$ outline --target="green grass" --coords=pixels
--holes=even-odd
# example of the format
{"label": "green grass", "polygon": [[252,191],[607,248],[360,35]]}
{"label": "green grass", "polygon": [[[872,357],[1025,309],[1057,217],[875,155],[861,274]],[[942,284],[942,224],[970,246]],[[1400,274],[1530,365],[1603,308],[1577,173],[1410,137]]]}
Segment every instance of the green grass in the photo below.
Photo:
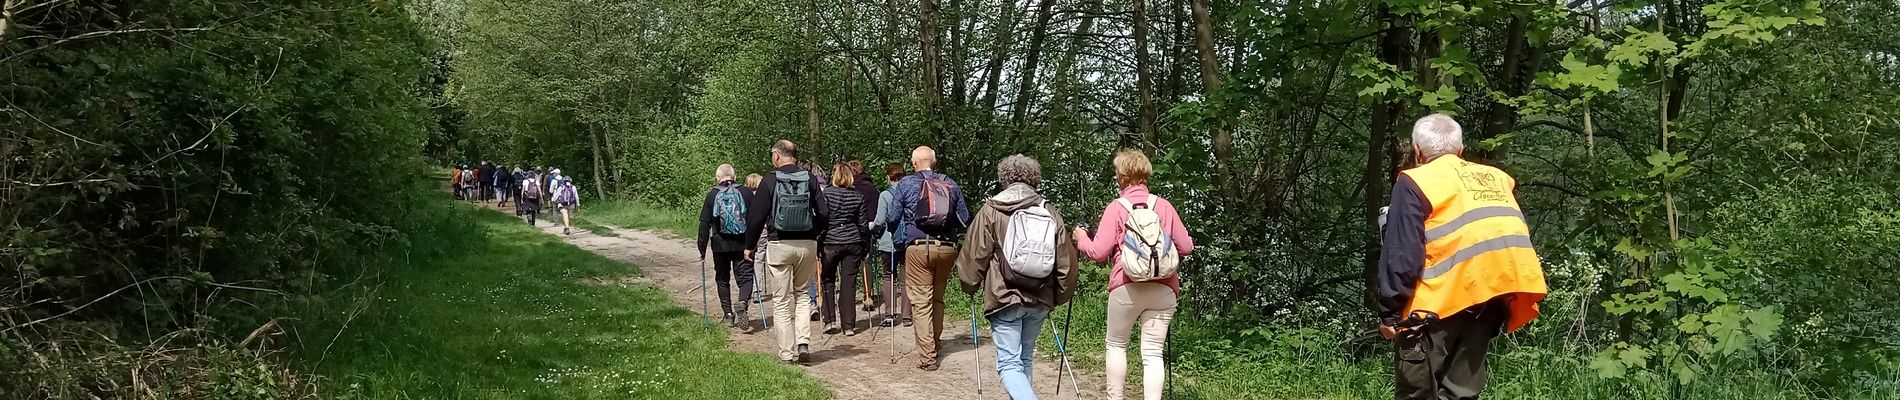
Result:
{"label": "green grass", "polygon": [[544,399],[637,398],[686,399],[818,399],[830,396],[819,382],[802,376],[802,370],[777,364],[769,355],[740,353],[726,349],[725,329],[706,329],[700,316],[677,306],[660,290],[640,283],[630,287],[586,283],[595,278],[609,280],[639,276],[638,268],[574,248],[499,213],[464,208],[459,215],[472,219],[487,233],[487,242],[467,251],[405,268],[391,268],[366,310],[349,322],[326,355],[324,349],[350,307],[331,307],[307,318],[319,333],[304,333],[303,353],[324,377],[325,397],[393,399]]}
{"label": "green grass", "polygon": [[577,226],[584,223],[606,225],[635,229],[653,229],[671,233],[683,238],[691,238],[697,233],[698,217],[697,210],[675,210],[653,206],[637,201],[612,200],[589,203],[575,216]]}

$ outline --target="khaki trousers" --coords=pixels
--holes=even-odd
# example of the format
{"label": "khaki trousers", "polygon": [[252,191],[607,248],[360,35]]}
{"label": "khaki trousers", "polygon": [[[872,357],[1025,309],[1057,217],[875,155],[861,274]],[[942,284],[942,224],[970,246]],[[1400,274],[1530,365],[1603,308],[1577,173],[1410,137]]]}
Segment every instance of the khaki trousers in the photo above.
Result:
{"label": "khaki trousers", "polygon": [[807,296],[808,290],[817,274],[817,242],[812,240],[768,241],[765,258],[768,274],[764,284],[773,307],[773,326],[779,350],[778,357],[782,362],[796,360],[796,345],[810,343],[812,325],[809,318],[801,317],[812,313],[811,304],[801,300]]}
{"label": "khaki trousers", "polygon": [[908,247],[905,254],[903,274],[908,298],[913,306],[915,314],[914,334],[920,357],[920,365],[936,365],[939,355],[939,339],[943,330],[944,312],[944,299],[947,282],[957,255],[957,248],[952,245],[913,245]]}

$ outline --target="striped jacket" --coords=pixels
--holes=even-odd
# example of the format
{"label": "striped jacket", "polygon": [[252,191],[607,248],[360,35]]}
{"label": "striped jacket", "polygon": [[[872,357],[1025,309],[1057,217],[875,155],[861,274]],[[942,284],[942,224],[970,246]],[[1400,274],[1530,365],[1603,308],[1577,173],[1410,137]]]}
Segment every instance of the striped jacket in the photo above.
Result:
{"label": "striped jacket", "polygon": [[847,188],[830,188],[822,193],[825,201],[824,205],[827,209],[828,227],[820,240],[827,245],[840,245],[861,244],[866,242],[866,223],[861,212],[865,199],[858,191]]}

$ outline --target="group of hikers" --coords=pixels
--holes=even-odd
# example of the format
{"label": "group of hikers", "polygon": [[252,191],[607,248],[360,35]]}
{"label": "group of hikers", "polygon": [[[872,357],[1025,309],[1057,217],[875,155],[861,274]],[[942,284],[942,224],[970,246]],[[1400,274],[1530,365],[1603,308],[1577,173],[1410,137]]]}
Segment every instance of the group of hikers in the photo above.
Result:
{"label": "group of hikers", "polygon": [[[1064,215],[1037,192],[1044,182],[1038,161],[1015,154],[996,163],[999,190],[972,212],[957,181],[936,170],[936,150],[919,146],[910,153],[910,173],[897,163],[884,166],[888,188],[879,192],[859,160],[836,163],[828,176],[817,166],[800,162],[794,142],[779,140],[770,147],[771,171],[740,181],[731,164],[719,166],[702,208],[697,244],[703,262],[710,251],[723,322],[750,334],[755,329],[746,307],[755,295],[771,305],[772,315],[759,321],[775,332],[779,361],[808,365],[813,321],[822,320],[826,334],[856,335],[863,328],[856,315],[860,274],[866,294],[865,311],[876,309],[868,257],[874,247],[883,260],[883,297],[879,326],[913,326],[918,370],[937,371],[946,292],[952,274],[965,294],[981,293],[997,357],[995,368],[1005,389],[1013,399],[1035,399],[1030,373],[1037,338],[1050,314],[1075,296],[1080,258],[1113,263],[1107,279],[1106,397],[1123,399],[1131,334],[1139,325],[1144,399],[1160,399],[1167,377],[1163,354],[1181,290],[1180,260],[1194,251],[1194,241],[1172,202],[1149,191],[1152,164],[1140,150],[1120,150],[1112,160],[1120,197],[1105,205],[1093,235],[1084,224],[1065,232]],[[1529,240],[1529,230],[1514,196],[1515,181],[1499,169],[1463,160],[1463,130],[1450,116],[1437,114],[1418,119],[1411,134],[1414,164],[1401,171],[1381,220],[1382,246],[1378,272],[1369,285],[1377,291],[1381,335],[1395,342],[1397,399],[1476,399],[1485,382],[1485,358],[1492,336],[1521,327],[1539,314],[1537,304],[1547,293],[1540,264]]]}
{"label": "group of hikers", "polygon": [[476,168],[464,163],[453,167],[450,182],[454,195],[458,199],[476,202],[494,201],[496,207],[513,207],[517,217],[523,218],[531,225],[535,224],[545,201],[550,201],[560,214],[564,234],[572,234],[571,214],[579,207],[581,196],[573,181],[562,174],[559,168],[510,168],[505,165],[498,165],[483,161]]}

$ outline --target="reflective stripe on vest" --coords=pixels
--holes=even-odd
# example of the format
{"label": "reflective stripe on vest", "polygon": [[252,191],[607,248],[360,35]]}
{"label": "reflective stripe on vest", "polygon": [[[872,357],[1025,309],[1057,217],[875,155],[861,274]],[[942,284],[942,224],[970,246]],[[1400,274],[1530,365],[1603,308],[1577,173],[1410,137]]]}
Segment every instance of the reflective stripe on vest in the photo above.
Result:
{"label": "reflective stripe on vest", "polygon": [[1539,315],[1537,303],[1548,293],[1541,266],[1530,239],[1528,225],[1513,194],[1515,184],[1510,176],[1494,168],[1469,162],[1449,154],[1422,166],[1401,172],[1417,183],[1432,211],[1425,222],[1425,260],[1407,315],[1417,312],[1428,312],[1445,318],[1471,307],[1502,297],[1511,310],[1507,330],[1514,331]]}

